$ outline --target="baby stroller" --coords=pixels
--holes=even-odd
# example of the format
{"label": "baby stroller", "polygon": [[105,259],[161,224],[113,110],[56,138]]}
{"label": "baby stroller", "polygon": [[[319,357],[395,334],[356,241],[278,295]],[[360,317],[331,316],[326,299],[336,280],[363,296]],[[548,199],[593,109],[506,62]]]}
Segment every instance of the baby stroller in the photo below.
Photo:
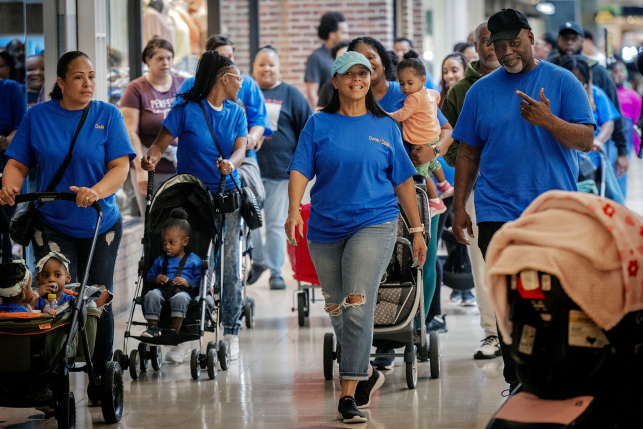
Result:
{"label": "baby stroller", "polygon": [[[128,369],[133,380],[138,379],[140,371],[146,371],[150,360],[154,370],[159,372],[162,362],[161,345],[174,346],[197,339],[200,343],[199,349],[193,349],[190,356],[191,377],[196,380],[200,377],[201,369],[207,369],[209,379],[216,379],[218,362],[222,370],[228,370],[230,363],[230,355],[229,344],[225,341],[218,341],[219,301],[214,299],[220,291],[214,289],[213,273],[215,252],[214,245],[215,241],[223,256],[222,241],[223,237],[218,233],[217,218],[212,196],[208,188],[197,177],[187,174],[178,175],[171,178],[160,187],[152,199],[153,173],[149,172],[146,222],[143,241],[144,247],[143,255],[139,263],[139,275],[134,300],[125,331],[123,350],[115,350],[113,360],[120,363],[124,369]],[[145,279],[156,258],[162,253],[161,230],[172,208],[181,207],[187,211],[192,229],[190,240],[185,252],[193,252],[203,260],[198,300],[191,301],[179,333],[170,333],[171,325],[169,303],[163,306],[159,322],[161,335],[153,338],[134,336],[130,331],[132,326],[147,326],[147,322],[133,321],[134,313],[137,305],[143,307],[145,294],[155,287]],[[127,345],[129,337],[140,341],[137,348],[127,353]],[[203,343],[205,332],[213,332],[216,340],[208,342],[205,348]]]}
{"label": "baby stroller", "polygon": [[[371,357],[404,357],[407,386],[413,390],[417,384],[417,361],[430,362],[431,378],[438,378],[440,370],[439,353],[439,334],[431,331],[428,344],[424,327],[423,268],[413,267],[413,250],[409,228],[409,223],[402,211],[398,219],[398,232],[393,254],[380,284],[374,318],[375,324],[373,335],[373,345],[378,348],[389,349],[404,348],[404,354],[372,354]],[[334,373],[334,360],[341,361],[341,349],[339,345],[335,346],[334,333],[326,333],[324,339],[324,375],[327,380],[332,380]],[[426,189],[426,181],[424,177],[416,176],[416,193],[420,215],[427,231],[425,239],[428,243],[431,220]]]}
{"label": "baby stroller", "polygon": [[[76,403],[74,394],[70,389],[70,372],[86,372],[89,377],[88,394],[93,403],[100,401],[104,419],[108,423],[119,423],[123,413],[123,387],[122,370],[117,362],[109,362],[102,377],[102,383],[98,383],[91,360],[101,310],[87,306],[86,285],[102,217],[102,209],[97,202],[91,205],[97,212],[98,216],[88,261],[76,299],[59,307],[55,319],[48,314],[26,313],[9,313],[0,315],[0,390],[0,407],[29,408],[45,406],[53,407],[59,428],[70,429],[76,426]],[[52,192],[22,194],[16,197],[16,203],[37,200],[41,203],[57,200],[76,201],[76,194]],[[76,366],[75,362],[85,362],[84,366]]]}
{"label": "baby stroller", "polygon": [[[295,246],[288,242],[287,245],[288,256],[294,273],[293,277],[297,282],[298,288],[293,294],[293,304],[292,311],[297,310],[299,327],[303,327],[309,315],[310,301],[315,302],[315,296],[314,289],[320,287],[315,268],[312,262],[306,241],[301,239],[299,245]],[[304,236],[307,236],[307,224],[310,214],[310,204],[301,204],[300,211],[304,224]],[[295,308],[295,295],[297,303]]]}
{"label": "baby stroller", "polygon": [[[516,374],[522,385],[519,392],[513,394],[495,415],[486,428],[493,429],[562,428],[604,428],[609,429],[643,427],[643,393],[640,388],[643,378],[643,312],[638,291],[629,292],[640,286],[636,252],[620,252],[621,246],[638,245],[643,219],[609,200],[578,193],[552,191],[538,197],[518,220],[503,227],[494,238],[487,253],[489,285],[500,328],[511,329],[511,354],[516,363]],[[552,235],[567,230],[573,230],[558,241],[552,240]],[[574,246],[568,245],[571,236],[584,237]],[[560,228],[548,235],[553,223],[560,223]],[[625,236],[631,227],[637,233]],[[587,251],[592,245],[598,249],[594,252]],[[550,268],[543,270],[545,260]]]}
{"label": "baby stroller", "polygon": [[[241,321],[245,319],[245,326],[249,329],[253,328],[255,324],[254,318],[255,310],[255,300],[247,295],[247,282],[250,270],[252,266],[252,248],[251,231],[242,217],[240,231],[239,242],[240,277],[242,284],[242,289],[243,293],[242,300],[242,311],[240,317]],[[258,229],[255,233],[259,234]]]}

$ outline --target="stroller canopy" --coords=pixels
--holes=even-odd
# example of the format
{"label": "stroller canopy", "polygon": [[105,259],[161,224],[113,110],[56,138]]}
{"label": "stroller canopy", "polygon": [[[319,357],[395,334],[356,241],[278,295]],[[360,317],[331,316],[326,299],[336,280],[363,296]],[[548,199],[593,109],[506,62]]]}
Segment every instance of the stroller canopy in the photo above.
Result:
{"label": "stroller canopy", "polygon": [[517,274],[528,269],[545,272],[556,276],[569,297],[604,330],[609,330],[616,326],[626,314],[643,309],[643,218],[616,202],[593,195],[575,192],[551,191],[538,197],[516,221],[505,224],[492,239],[486,256],[487,268],[486,279],[503,337],[507,343],[511,343],[506,276]]}

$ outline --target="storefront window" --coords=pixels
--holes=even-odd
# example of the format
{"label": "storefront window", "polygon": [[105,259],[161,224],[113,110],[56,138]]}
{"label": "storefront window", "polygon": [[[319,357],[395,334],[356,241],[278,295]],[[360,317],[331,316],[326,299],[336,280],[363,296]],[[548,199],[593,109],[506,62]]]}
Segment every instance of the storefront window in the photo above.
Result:
{"label": "storefront window", "polygon": [[118,105],[123,92],[130,80],[128,52],[129,52],[127,2],[127,0],[107,0],[108,29],[107,40],[107,57],[108,71],[107,75],[108,83],[108,101],[113,104]]}

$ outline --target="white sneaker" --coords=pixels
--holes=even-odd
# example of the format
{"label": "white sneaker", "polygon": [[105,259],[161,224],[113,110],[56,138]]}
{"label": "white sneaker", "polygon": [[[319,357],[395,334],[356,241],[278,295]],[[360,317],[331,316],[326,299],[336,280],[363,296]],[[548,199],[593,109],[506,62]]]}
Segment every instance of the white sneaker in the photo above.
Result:
{"label": "white sneaker", "polygon": [[178,363],[182,363],[184,359],[184,354],[181,346],[179,344],[178,346],[174,346],[170,347],[168,352],[167,352],[165,356],[165,360],[172,362]]}
{"label": "white sneaker", "polygon": [[223,339],[229,343],[230,351],[230,356],[231,360],[237,360],[239,357],[239,343],[238,336],[236,335],[229,334],[225,335]]}
{"label": "white sneaker", "polygon": [[484,341],[483,339],[482,345],[475,350],[474,355],[474,359],[492,359],[502,355],[498,337],[496,336],[488,336]]}

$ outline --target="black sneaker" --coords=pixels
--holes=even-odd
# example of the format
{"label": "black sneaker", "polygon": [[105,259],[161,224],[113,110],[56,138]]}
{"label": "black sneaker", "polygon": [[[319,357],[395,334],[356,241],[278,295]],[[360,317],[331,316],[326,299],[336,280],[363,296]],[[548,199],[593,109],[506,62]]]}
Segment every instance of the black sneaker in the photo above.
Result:
{"label": "black sneaker", "polygon": [[361,423],[368,422],[366,418],[358,409],[354,398],[349,396],[342,397],[339,402],[338,409],[340,415],[339,418],[345,423]]}
{"label": "black sneaker", "polygon": [[150,327],[139,336],[142,337],[146,337],[151,338],[160,336],[161,333],[159,328],[157,326],[154,326]]}
{"label": "black sneaker", "polygon": [[448,332],[446,321],[446,315],[442,315],[442,317],[434,316],[426,325],[426,332],[428,333],[432,331],[436,331],[439,333],[444,333]]}
{"label": "black sneaker", "polygon": [[250,271],[248,275],[247,284],[250,285],[256,283],[262,274],[267,268],[266,266],[256,264],[252,264],[251,270]]}
{"label": "black sneaker", "polygon": [[285,290],[286,288],[285,282],[284,282],[283,278],[279,275],[275,275],[270,277],[269,284],[271,290]]}
{"label": "black sneaker", "polygon": [[371,376],[368,380],[360,381],[357,385],[355,393],[355,401],[358,409],[368,408],[370,405],[370,401],[372,394],[380,388],[384,382],[385,378],[383,374],[378,371],[377,369],[373,368],[373,372]]}

